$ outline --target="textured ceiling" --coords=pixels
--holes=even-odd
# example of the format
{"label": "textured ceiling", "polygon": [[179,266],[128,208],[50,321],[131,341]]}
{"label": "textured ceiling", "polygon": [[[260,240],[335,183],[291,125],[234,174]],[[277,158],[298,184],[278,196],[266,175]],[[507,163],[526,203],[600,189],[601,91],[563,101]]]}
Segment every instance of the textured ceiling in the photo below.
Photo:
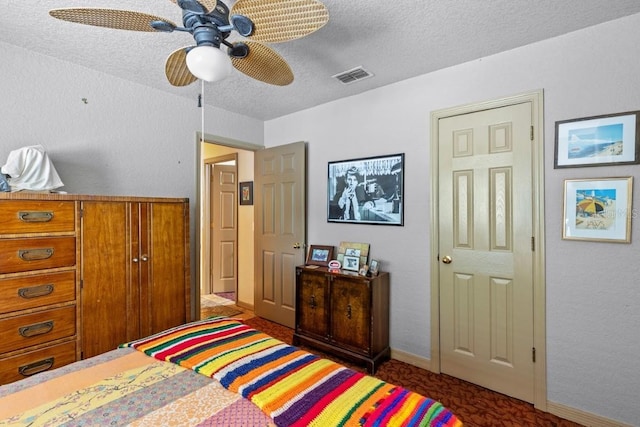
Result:
{"label": "textured ceiling", "polygon": [[[318,31],[302,39],[270,45],[288,61],[296,78],[291,85],[283,87],[269,85],[254,80],[235,70],[231,77],[221,82],[205,84],[204,103],[263,120],[267,120],[416,76],[636,13],[640,13],[640,1],[635,0],[363,0],[323,0],[329,11],[329,23]],[[186,33],[147,33],[100,28],[60,21],[49,16],[48,9],[72,7],[97,7],[134,10],[160,16],[176,23],[181,24],[181,10],[169,0],[1,0],[0,41],[71,62],[164,91],[196,100],[201,88],[199,81],[181,89],[170,86],[164,74],[165,59],[177,48],[192,45],[192,37]],[[361,65],[375,76],[346,86],[330,76]],[[234,0],[227,0],[227,5],[232,6]]]}

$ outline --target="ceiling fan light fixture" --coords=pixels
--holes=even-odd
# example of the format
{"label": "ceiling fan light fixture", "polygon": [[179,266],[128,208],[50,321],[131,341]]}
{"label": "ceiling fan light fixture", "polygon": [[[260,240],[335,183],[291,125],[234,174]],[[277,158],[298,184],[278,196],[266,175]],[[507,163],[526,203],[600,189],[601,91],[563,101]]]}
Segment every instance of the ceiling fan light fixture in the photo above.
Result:
{"label": "ceiling fan light fixture", "polygon": [[187,54],[186,59],[186,63],[189,70],[194,76],[202,80],[209,82],[219,81],[224,79],[230,75],[232,71],[232,64],[229,56],[216,47],[206,46],[198,46],[190,50]]}

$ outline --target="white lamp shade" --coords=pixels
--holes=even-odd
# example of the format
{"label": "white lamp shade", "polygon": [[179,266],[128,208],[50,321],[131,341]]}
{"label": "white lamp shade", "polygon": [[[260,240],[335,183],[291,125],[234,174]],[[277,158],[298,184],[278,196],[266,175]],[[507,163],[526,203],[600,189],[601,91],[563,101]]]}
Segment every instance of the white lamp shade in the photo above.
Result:
{"label": "white lamp shade", "polygon": [[228,55],[223,52],[218,48],[211,46],[199,46],[190,50],[186,57],[186,63],[188,68],[193,75],[198,78],[209,82],[218,81],[223,79],[230,75],[232,68],[231,60]]}

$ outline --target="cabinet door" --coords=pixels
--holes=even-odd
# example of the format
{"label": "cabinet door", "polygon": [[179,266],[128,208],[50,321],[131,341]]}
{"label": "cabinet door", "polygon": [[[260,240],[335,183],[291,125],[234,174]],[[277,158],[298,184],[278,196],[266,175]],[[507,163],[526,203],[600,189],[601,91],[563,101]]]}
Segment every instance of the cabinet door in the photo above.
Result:
{"label": "cabinet door", "polygon": [[360,353],[369,354],[370,350],[371,334],[371,302],[370,281],[365,278],[334,276],[332,281],[331,298],[331,318],[332,338],[336,344]]}
{"label": "cabinet door", "polygon": [[329,294],[327,277],[323,274],[318,272],[300,271],[297,277],[298,284],[297,295],[297,307],[298,311],[297,330],[303,333],[316,336],[325,340],[328,336],[328,332],[329,318],[328,320],[329,309],[328,298]]}
{"label": "cabinet door", "polygon": [[83,359],[114,349],[120,344],[137,337],[139,330],[137,316],[138,284],[131,280],[133,266],[131,252],[131,240],[132,228],[129,203],[121,202],[95,202],[82,201],[81,237],[81,269],[82,345]]}
{"label": "cabinet door", "polygon": [[158,202],[156,203],[142,203],[138,205],[140,221],[140,292],[141,335],[146,336],[185,323],[188,315],[187,311],[188,285],[188,240],[186,224],[188,223],[188,205],[184,203],[172,203]]}

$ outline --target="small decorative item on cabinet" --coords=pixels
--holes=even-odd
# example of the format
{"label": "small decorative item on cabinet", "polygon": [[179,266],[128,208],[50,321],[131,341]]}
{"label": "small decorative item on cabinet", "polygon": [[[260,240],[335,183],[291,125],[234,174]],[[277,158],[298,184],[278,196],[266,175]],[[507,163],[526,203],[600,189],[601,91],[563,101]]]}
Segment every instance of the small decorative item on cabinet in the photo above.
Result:
{"label": "small decorative item on cabinet", "polygon": [[369,269],[370,275],[375,276],[377,276],[379,272],[379,261],[377,260],[372,259],[370,262]]}
{"label": "small decorative item on cabinet", "polygon": [[366,364],[368,371],[373,375],[379,365],[390,358],[389,335],[389,274],[381,271],[377,277],[366,277],[350,271],[337,272],[323,266],[313,269],[300,265],[296,270],[296,297],[295,330],[293,340],[294,345],[305,344],[350,360]]}

